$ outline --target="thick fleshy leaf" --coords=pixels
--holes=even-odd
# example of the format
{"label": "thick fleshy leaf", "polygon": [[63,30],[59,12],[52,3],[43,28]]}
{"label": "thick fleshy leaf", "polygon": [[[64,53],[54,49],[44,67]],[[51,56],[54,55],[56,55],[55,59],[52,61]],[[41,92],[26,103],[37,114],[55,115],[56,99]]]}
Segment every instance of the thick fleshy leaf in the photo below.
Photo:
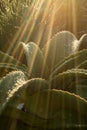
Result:
{"label": "thick fleshy leaf", "polygon": [[[17,47],[16,55],[13,56],[17,59],[17,60],[21,62],[27,66],[28,66],[28,74],[32,77],[34,78],[39,77],[48,78],[48,69],[46,65],[45,63],[44,65],[44,61],[43,57],[44,59],[42,52],[39,47],[39,46],[32,42],[30,42],[26,44],[22,42],[20,42]],[[21,55],[20,53],[21,51]]]}
{"label": "thick fleshy leaf", "polygon": [[[20,110],[16,108],[10,106],[6,107],[4,107],[4,109],[1,114],[0,117],[12,118],[18,120],[26,125],[30,126],[31,129],[35,128],[39,130],[40,129],[52,130],[56,129],[56,130],[61,128],[65,128],[66,129],[67,127],[72,128],[77,128],[82,127],[82,128],[86,127],[87,121],[87,116],[86,112],[87,108],[87,101],[84,99],[74,94],[68,93],[70,92],[66,92],[59,90],[44,90],[39,92],[38,92],[31,96],[29,96],[28,105],[30,106],[25,106],[29,108],[26,111],[22,110]],[[4,122],[2,119],[1,122]]]}
{"label": "thick fleshy leaf", "polygon": [[75,36],[71,33],[67,31],[62,31],[58,33],[50,40],[48,42],[43,49],[44,58],[45,58],[47,64],[48,64],[50,71],[51,72],[55,65],[59,63],[66,57],[72,54],[73,52],[74,54],[74,47],[76,47],[76,42],[77,40]]}
{"label": "thick fleshy leaf", "polygon": [[87,34],[85,34],[81,36],[78,44],[78,51],[82,50],[83,49],[87,49]]}
{"label": "thick fleshy leaf", "polygon": [[[23,84],[21,88],[24,89],[25,89],[25,95],[28,100],[27,96],[29,95],[32,95],[37,92],[41,91],[45,89],[49,89],[49,84],[45,79],[39,78],[35,78],[31,79],[27,81]],[[22,91],[24,91],[23,89]]]}
{"label": "thick fleshy leaf", "polygon": [[[21,108],[23,105],[24,104],[25,106],[25,103],[26,105],[25,100],[29,100],[28,99],[29,94],[30,96],[39,91],[41,91],[45,89],[48,89],[49,87],[48,82],[46,80],[39,78],[37,78],[26,81],[27,79],[23,72],[22,72],[18,71],[20,72],[9,73],[11,74],[7,75],[8,76],[2,79],[4,80],[1,80],[1,84],[0,84],[1,89],[0,93],[1,91],[1,105],[5,104],[4,107],[6,106],[10,106],[9,105],[13,107],[13,106],[17,108]],[[3,112],[3,108],[2,106],[2,110]]]}
{"label": "thick fleshy leaf", "polygon": [[11,56],[10,56],[7,54],[0,51],[0,77],[3,77],[4,76],[8,73],[13,70],[19,70],[26,71],[27,69],[27,67],[23,65],[22,64],[22,63],[18,61]]}
{"label": "thick fleshy leaf", "polygon": [[84,61],[80,64],[76,67],[78,68],[82,68],[87,69],[87,60]]}
{"label": "thick fleshy leaf", "polygon": [[[11,73],[7,76],[8,77],[4,79],[3,77],[3,80],[1,82],[1,94],[4,95],[1,99],[4,100],[4,96],[6,98],[7,96],[7,101],[6,99],[5,103],[8,107],[10,105],[16,107],[22,107],[20,106],[21,104],[22,103],[26,104],[25,101],[25,100],[29,100],[28,99],[29,94],[31,96],[35,93],[39,91],[41,91],[45,89],[49,89],[49,86],[47,81],[43,79],[39,78],[31,79],[26,81],[27,78],[26,77],[22,72],[15,72],[13,73],[11,75]],[[23,100],[23,101],[19,103],[20,99],[21,97]],[[5,83],[8,82],[8,87],[6,87],[7,84]],[[4,85],[5,88],[3,88],[3,83]],[[8,80],[9,78],[9,82]]]}
{"label": "thick fleshy leaf", "polygon": [[[26,75],[21,71],[13,71],[11,72],[4,77],[0,80],[0,110],[2,108],[3,104],[4,104],[8,101],[6,100],[11,97],[12,95],[13,97],[14,92],[16,92],[18,90],[19,86],[23,84],[27,79]],[[14,104],[14,101],[13,102]]]}
{"label": "thick fleshy leaf", "polygon": [[[56,65],[52,72],[51,71],[50,77],[54,77],[55,75],[59,75],[58,74],[70,69],[75,68],[79,68],[81,67],[79,65],[82,64],[86,59],[87,61],[87,49],[83,50],[71,55],[63,60],[60,64]],[[80,68],[83,68],[83,69],[86,68],[84,66]],[[79,67],[78,67],[78,66],[79,66]]]}
{"label": "thick fleshy leaf", "polygon": [[83,69],[70,69],[72,70],[68,70],[55,76],[53,76],[55,77],[49,80],[51,88],[60,89],[66,91],[67,91],[78,94],[79,95],[82,97],[85,97],[87,100],[87,92],[86,94],[87,90],[87,70]]}
{"label": "thick fleshy leaf", "polygon": [[21,62],[19,62],[11,56],[6,53],[5,53],[1,51],[0,52],[0,63],[8,63],[19,64]]}
{"label": "thick fleshy leaf", "polygon": [[[29,100],[27,100],[28,104],[27,104],[26,108],[29,109],[30,112],[33,113],[38,116],[44,119],[50,119],[58,117],[56,116],[61,116],[62,113],[60,113],[64,111],[66,112],[62,114],[66,114],[68,112],[70,114],[71,118],[76,115],[72,115],[77,113],[77,116],[79,114],[78,109],[79,106],[81,116],[83,117],[81,118],[87,118],[87,114],[85,114],[87,107],[87,101],[84,99],[79,97],[74,94],[68,93],[70,92],[66,92],[59,90],[43,90],[45,91],[38,92],[35,94],[31,96],[29,96]],[[61,117],[64,119],[67,117]],[[68,113],[67,115],[69,116]]]}

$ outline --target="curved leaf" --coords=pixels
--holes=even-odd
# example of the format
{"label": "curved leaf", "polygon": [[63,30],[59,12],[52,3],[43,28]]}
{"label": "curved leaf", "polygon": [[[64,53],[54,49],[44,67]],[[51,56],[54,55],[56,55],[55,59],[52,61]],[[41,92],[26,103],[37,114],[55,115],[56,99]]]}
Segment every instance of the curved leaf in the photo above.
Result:
{"label": "curved leaf", "polygon": [[52,69],[56,66],[55,65],[60,63],[64,58],[68,56],[74,52],[74,46],[76,46],[75,42],[78,40],[76,38],[71,32],[67,31],[62,31],[58,33],[51,39],[50,39],[43,49],[44,58],[45,58],[47,64],[48,64],[50,71],[51,73]]}
{"label": "curved leaf", "polygon": [[[33,128],[40,129],[45,129],[50,130],[54,129],[67,128],[67,127],[72,128],[79,128],[79,126],[81,126],[80,128],[86,128],[87,120],[87,116],[86,112],[87,108],[87,101],[80,97],[75,95],[68,92],[66,92],[59,90],[44,90],[39,92],[38,92],[33,95],[34,96],[29,96],[29,107],[28,105],[30,111],[27,111],[19,110],[15,108],[9,106],[8,108],[6,107],[5,106],[4,110],[0,116],[2,117],[4,116],[9,118],[9,117],[14,119],[19,120],[23,123],[24,123],[29,126]],[[48,99],[49,96],[49,100]],[[49,103],[47,102],[49,101]]]}
{"label": "curved leaf", "polygon": [[20,62],[19,62],[11,56],[6,53],[5,53],[1,51],[0,52],[0,63],[12,63],[18,65],[16,64],[20,64]]}
{"label": "curved leaf", "polygon": [[[72,55],[71,55],[63,60],[60,64],[56,65],[54,70],[51,72],[50,77],[55,77],[53,76],[57,75],[62,72],[66,71],[66,70],[78,67],[78,65],[79,65],[86,60],[87,60],[87,49],[85,50],[83,50],[76,53]],[[84,70],[84,65],[83,68]],[[80,68],[80,67],[79,66],[79,68]]]}
{"label": "curved leaf", "polygon": [[24,83],[27,79],[27,78],[23,72],[21,71],[15,71],[11,72],[4,77],[0,80],[0,109],[2,109],[3,104],[5,104],[6,103],[8,98],[9,98],[13,95],[15,91],[17,91],[20,85]]}
{"label": "curved leaf", "polygon": [[[70,69],[72,70],[68,70],[55,76],[53,76],[55,77],[49,80],[50,82],[50,84],[51,88],[60,89],[66,91],[67,91],[78,94],[81,96],[86,98],[87,100],[87,93],[86,95],[87,89],[87,70],[83,69]],[[85,89],[84,87],[85,84]]]}
{"label": "curved leaf", "polygon": [[29,43],[25,45],[25,51],[27,62],[28,68],[28,72],[31,76],[35,78],[36,77],[40,77],[47,78],[48,76],[48,69],[46,64],[44,64],[44,58],[42,52],[38,46],[39,45],[34,44],[36,43],[30,42]]}

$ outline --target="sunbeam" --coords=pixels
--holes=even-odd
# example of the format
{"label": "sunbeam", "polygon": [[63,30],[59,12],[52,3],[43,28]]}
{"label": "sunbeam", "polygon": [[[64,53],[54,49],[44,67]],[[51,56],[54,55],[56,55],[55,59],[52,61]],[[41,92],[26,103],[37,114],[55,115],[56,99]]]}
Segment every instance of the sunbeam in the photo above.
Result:
{"label": "sunbeam", "polygon": [[[30,8],[27,11],[24,17],[24,19],[18,31],[14,37],[13,41],[8,50],[8,53],[11,53],[12,56],[16,58],[20,61],[25,52],[24,48],[23,47],[25,46],[18,46],[19,42],[23,41],[24,42],[27,44],[28,41],[30,40],[31,36],[34,38],[36,38],[36,43],[38,46],[39,48],[41,40],[45,35],[46,37],[47,42],[43,44],[45,45],[46,44],[47,45],[46,52],[44,56],[44,60],[42,69],[41,76],[42,77],[45,70],[45,69],[47,62],[47,58],[50,46],[50,41],[52,37],[54,29],[55,25],[56,17],[61,16],[59,15],[64,15],[64,14],[60,14],[61,12],[60,10],[63,5],[65,1],[63,0],[62,2],[57,0],[56,1],[48,0],[47,2],[44,0],[35,0],[32,4]],[[69,19],[71,14],[72,22],[72,26],[74,34],[77,34],[77,27],[76,10],[76,1],[74,0],[70,0],[72,1],[66,1],[66,6],[68,8],[64,10],[69,11],[65,13],[65,14],[67,13],[67,17],[66,22],[68,22],[68,26],[71,26],[71,20]],[[32,62],[31,62],[30,66],[28,65],[30,68],[29,73],[31,74],[34,66],[37,54],[38,49],[35,49],[34,54],[32,58]],[[47,97],[46,115],[50,113],[47,112],[52,108],[49,108],[50,97],[50,93],[48,93]],[[56,52],[56,47],[54,50],[54,54],[53,54],[50,66],[52,72],[52,67],[54,64]],[[79,112],[79,120],[80,122],[81,114],[80,116],[79,102],[77,102],[77,108]],[[35,109],[37,109],[38,102],[39,98],[39,94],[38,96],[35,103]],[[63,119],[65,115],[65,110],[61,111],[61,118]],[[62,108],[65,104],[64,100],[63,99],[62,102]],[[35,36],[33,36],[32,35],[35,29],[35,32],[36,30]],[[76,75],[76,82],[78,81],[78,77]],[[16,57],[16,53],[20,53],[18,55],[18,57]],[[59,19],[61,23],[63,22],[59,17]],[[65,78],[63,81],[62,81],[64,85]],[[72,14],[70,11],[72,8]],[[77,60],[76,62],[75,60],[75,66],[76,64]],[[64,99],[64,98],[65,97],[61,98]],[[47,33],[47,37],[46,35]],[[66,51],[65,49],[64,51]],[[69,105],[71,105],[70,103]],[[63,125],[65,125],[64,123]],[[59,13],[58,12],[59,10]],[[67,40],[68,42],[68,39]],[[62,55],[62,52],[61,53]]]}
{"label": "sunbeam", "polygon": [[[8,53],[12,53],[13,54],[11,55],[15,55],[16,51],[17,50],[12,47],[17,46],[15,45],[19,43],[17,42],[20,42],[25,34],[25,33],[28,29],[28,26],[35,23],[34,22],[34,20],[32,24],[32,20],[33,16],[34,17],[38,3],[39,3],[39,0],[34,4],[34,9],[33,7],[33,3],[29,9],[28,8],[27,15],[26,13],[23,21],[23,22],[20,27],[13,39],[12,42],[12,43],[9,48],[8,51]],[[31,29],[30,28],[30,30],[31,30]],[[12,51],[13,51],[14,52],[12,52]]]}
{"label": "sunbeam", "polygon": [[73,26],[72,24],[73,28],[73,32],[76,36],[77,34],[77,21],[76,17],[77,19],[76,14],[76,1],[74,0],[71,1],[72,9],[72,14]]}
{"label": "sunbeam", "polygon": [[[0,111],[0,121],[3,128],[8,127],[11,129],[27,129],[31,130],[36,129],[40,130],[66,129],[75,128],[80,129],[80,125],[87,124],[87,112],[86,114],[87,106],[87,92],[86,94],[87,86],[87,48],[85,44],[87,43],[87,34],[82,35],[80,39],[77,36],[79,27],[81,23],[83,17],[87,17],[85,13],[81,18],[81,22],[78,18],[83,10],[86,12],[86,7],[79,11],[78,8],[82,2],[78,5],[77,0],[33,0],[21,0],[21,2],[17,0],[11,1],[16,5],[13,5],[19,10],[16,12],[11,8],[14,14],[8,14],[9,18],[8,23],[13,22],[11,26],[9,24],[9,28],[14,27],[10,32],[6,23],[5,32],[8,31],[5,35],[7,36],[6,47],[10,44],[8,48],[7,53],[0,52],[0,69],[1,73],[0,80],[0,87],[1,89],[0,94],[1,98],[0,103],[1,106]],[[13,31],[14,37],[12,34],[8,36],[9,32],[11,33]],[[2,124],[7,124],[8,122],[8,126]],[[10,7],[8,12],[10,13]],[[84,23],[80,26],[82,27]],[[6,117],[6,121],[4,120]]]}

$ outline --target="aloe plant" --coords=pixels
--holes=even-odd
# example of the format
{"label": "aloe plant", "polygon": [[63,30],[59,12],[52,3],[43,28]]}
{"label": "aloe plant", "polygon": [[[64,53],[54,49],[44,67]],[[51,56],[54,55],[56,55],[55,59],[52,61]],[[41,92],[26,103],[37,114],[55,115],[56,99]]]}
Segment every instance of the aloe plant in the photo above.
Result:
{"label": "aloe plant", "polygon": [[[87,60],[87,49],[71,54],[64,59],[59,63],[54,65],[53,69],[51,71],[51,66],[44,59],[45,58],[39,47],[34,43],[31,42],[27,44],[23,43],[22,49],[24,49],[24,53],[21,56],[21,58],[19,58],[20,52],[22,51],[20,47],[19,48],[20,51],[17,50],[17,55],[10,56],[4,53],[0,52],[0,69],[5,68],[6,72],[3,69],[3,73],[0,73],[0,118],[1,126],[0,124],[1,130],[7,129],[6,128],[6,124],[8,124],[8,129],[15,130],[20,130],[22,125],[23,129],[30,130],[28,129],[37,130],[41,129],[44,130],[66,129],[68,128],[72,129],[73,128],[77,129],[82,128],[87,128],[87,116],[86,112],[87,108],[87,96],[86,92],[87,88],[87,66],[86,68]],[[26,62],[24,61],[22,60],[26,60]],[[10,71],[9,73],[9,69],[11,69]],[[50,55],[51,57],[51,52]],[[33,68],[32,66],[33,63]],[[3,75],[4,72],[4,77]]]}

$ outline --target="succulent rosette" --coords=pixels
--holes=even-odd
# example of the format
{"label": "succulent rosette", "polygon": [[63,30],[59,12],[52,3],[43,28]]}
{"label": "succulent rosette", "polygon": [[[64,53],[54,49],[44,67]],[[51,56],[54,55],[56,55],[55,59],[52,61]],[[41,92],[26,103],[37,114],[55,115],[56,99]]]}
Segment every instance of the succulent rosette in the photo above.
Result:
{"label": "succulent rosette", "polygon": [[[66,31],[65,31],[56,35],[44,46],[42,50],[39,47],[39,46],[32,42],[26,44],[21,42],[17,46],[16,54],[11,56],[5,53],[0,52],[0,129],[3,130],[7,129],[8,130],[38,130],[42,130],[75,129],[86,129],[87,127],[87,70],[87,49],[83,49],[79,51],[78,50],[73,51],[73,44],[79,41],[73,35]],[[69,51],[67,52],[67,46],[69,47]],[[21,51],[24,53],[20,56]],[[63,38],[67,38],[65,42]],[[59,49],[59,44],[61,44],[61,46]],[[64,49],[66,52],[63,54]],[[60,50],[61,53],[57,52]],[[52,50],[53,46],[55,48]],[[63,46],[64,42],[64,48]],[[55,59],[52,58],[55,57]]]}

